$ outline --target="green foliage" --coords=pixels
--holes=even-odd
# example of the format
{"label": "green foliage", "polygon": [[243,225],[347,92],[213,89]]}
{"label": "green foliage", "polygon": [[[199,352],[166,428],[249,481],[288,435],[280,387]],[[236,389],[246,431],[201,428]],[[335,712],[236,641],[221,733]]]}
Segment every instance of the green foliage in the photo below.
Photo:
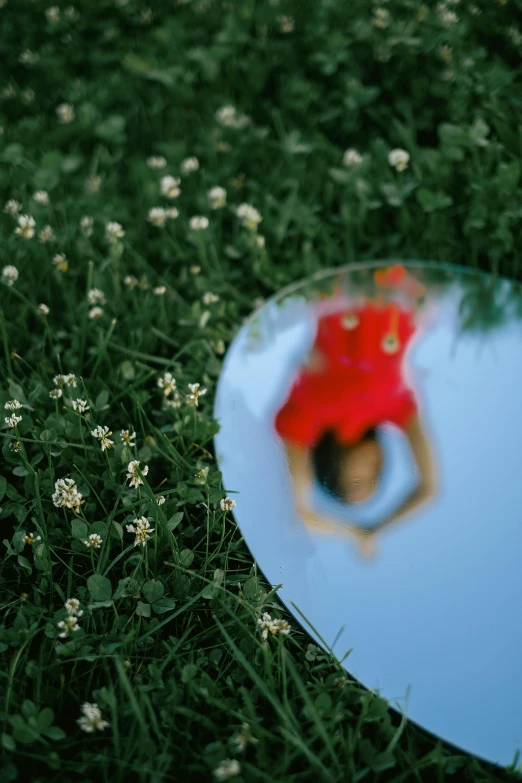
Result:
{"label": "green foliage", "polygon": [[[447,25],[436,8],[406,0],[383,4],[390,18],[376,25],[376,8],[361,0],[253,2],[160,0],[147,9],[135,0],[102,0],[54,9],[36,0],[11,0],[0,7],[0,164],[2,267],[15,266],[20,276],[11,285],[0,283],[0,403],[20,400],[22,420],[14,430],[3,426],[0,507],[2,538],[0,649],[1,781],[206,781],[226,758],[240,760],[240,781],[377,781],[521,779],[515,771],[493,769],[443,745],[389,711],[389,704],[351,679],[336,656],[315,646],[301,629],[263,641],[257,621],[263,612],[282,615],[276,595],[258,572],[231,516],[219,507],[225,493],[213,451],[212,401],[224,350],[259,299],[319,270],[367,258],[426,258],[463,264],[520,279],[521,174],[519,1],[454,5],[458,20]],[[462,305],[463,328],[494,328],[502,308],[485,285],[477,284]],[[36,223],[32,237],[16,234],[17,217],[3,208],[13,198]],[[55,505],[56,481],[69,478],[76,483],[78,505]],[[97,704],[107,727],[94,720],[88,733],[78,724],[84,704]],[[235,212],[242,202],[255,207],[262,221],[249,226]],[[408,166],[400,172],[389,163],[389,153],[398,147],[409,152]],[[226,205],[213,208],[208,191],[216,185],[227,189]],[[180,178],[180,195],[162,193],[164,176]],[[175,208],[179,213],[155,224],[149,210]],[[232,104],[237,112],[226,124],[216,113]],[[361,153],[356,166],[343,159],[349,147]],[[208,228],[194,231],[192,217],[207,216]],[[181,162],[197,156],[200,168],[188,173]],[[109,222],[121,224],[123,235],[106,237]],[[91,432],[106,427],[107,449]],[[149,166],[151,156],[166,158],[162,169]],[[193,383],[206,390],[194,405]],[[74,373],[76,385],[53,379]],[[127,476],[135,460],[134,486]]]}

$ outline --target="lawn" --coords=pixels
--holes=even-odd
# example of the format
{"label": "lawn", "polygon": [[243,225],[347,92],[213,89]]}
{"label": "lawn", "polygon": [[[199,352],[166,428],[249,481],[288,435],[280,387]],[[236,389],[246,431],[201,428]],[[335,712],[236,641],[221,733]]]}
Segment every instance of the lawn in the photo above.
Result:
{"label": "lawn", "polygon": [[[478,268],[522,280],[522,253],[515,241],[522,224],[522,50],[522,0],[422,3],[412,0],[372,3],[361,0],[152,0],[149,7],[132,0],[96,0],[55,7],[38,0],[0,0],[0,253],[0,401],[4,410],[0,487],[2,538],[0,654],[1,781],[168,783],[172,781],[382,782],[521,780],[519,759],[507,770],[491,767],[444,745],[388,710],[388,703],[350,678],[339,660],[316,647],[285,610],[257,567],[233,519],[234,487],[223,487],[213,451],[213,397],[227,347],[251,310],[282,287],[323,269],[368,259],[428,259]],[[489,688],[487,672],[476,688]]]}

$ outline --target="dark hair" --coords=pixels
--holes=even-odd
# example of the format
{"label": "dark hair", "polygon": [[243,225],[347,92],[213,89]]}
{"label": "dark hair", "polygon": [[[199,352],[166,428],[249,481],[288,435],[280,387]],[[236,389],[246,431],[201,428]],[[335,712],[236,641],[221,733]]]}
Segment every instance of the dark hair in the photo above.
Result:
{"label": "dark hair", "polygon": [[[339,442],[334,430],[326,430],[312,450],[312,460],[316,477],[324,489],[334,498],[346,501],[342,491],[340,466],[342,457],[351,449],[353,445],[345,445]],[[377,440],[377,429],[373,427],[366,431],[358,442],[359,443]]]}

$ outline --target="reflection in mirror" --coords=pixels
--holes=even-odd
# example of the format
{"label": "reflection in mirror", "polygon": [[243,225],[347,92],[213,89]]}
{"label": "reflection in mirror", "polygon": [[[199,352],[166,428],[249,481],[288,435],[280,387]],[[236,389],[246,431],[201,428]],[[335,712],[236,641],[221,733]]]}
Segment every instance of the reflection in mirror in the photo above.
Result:
{"label": "reflection in mirror", "polygon": [[220,426],[215,442],[225,488],[238,500],[233,514],[260,569],[298,623],[302,623],[317,644],[327,643],[341,659],[351,649],[343,664],[352,675],[406,712],[407,718],[461,749],[500,764],[510,764],[521,745],[522,703],[520,600],[522,593],[522,488],[519,453],[522,431],[518,390],[522,384],[522,287],[488,275],[432,263],[392,261],[360,264],[319,274],[282,292],[259,309],[240,330],[228,352],[217,390],[215,414]]}
{"label": "reflection in mirror", "polygon": [[[435,491],[435,463],[427,431],[423,423],[417,394],[407,379],[407,356],[409,348],[422,327],[426,289],[402,264],[374,272],[375,296],[367,300],[339,295],[322,301],[313,309],[316,322],[314,342],[298,371],[287,398],[275,418],[276,430],[284,442],[297,510],[303,521],[315,531],[351,537],[364,557],[373,556],[377,532],[404,518],[431,498]],[[418,474],[415,488],[401,506],[381,520],[374,517],[368,525],[358,525],[330,517],[313,504],[312,488],[315,482],[332,498],[349,508],[369,500],[376,493],[384,468],[384,452],[378,433],[384,424],[393,424],[403,430],[409,442]]]}

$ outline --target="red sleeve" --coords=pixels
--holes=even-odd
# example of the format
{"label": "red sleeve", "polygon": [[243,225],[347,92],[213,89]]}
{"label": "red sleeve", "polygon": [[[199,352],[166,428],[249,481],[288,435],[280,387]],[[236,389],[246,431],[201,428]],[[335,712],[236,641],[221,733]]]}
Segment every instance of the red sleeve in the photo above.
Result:
{"label": "red sleeve", "polygon": [[418,412],[418,405],[414,394],[412,390],[408,388],[404,388],[404,390],[395,396],[393,407],[387,416],[387,420],[395,424],[402,429],[406,426],[409,420],[414,414]]}
{"label": "red sleeve", "polygon": [[317,439],[321,430],[321,421],[316,415],[316,406],[308,406],[305,408],[297,403],[290,397],[286,404],[280,409],[275,418],[275,429],[282,439],[298,445],[307,446],[311,446]]}

